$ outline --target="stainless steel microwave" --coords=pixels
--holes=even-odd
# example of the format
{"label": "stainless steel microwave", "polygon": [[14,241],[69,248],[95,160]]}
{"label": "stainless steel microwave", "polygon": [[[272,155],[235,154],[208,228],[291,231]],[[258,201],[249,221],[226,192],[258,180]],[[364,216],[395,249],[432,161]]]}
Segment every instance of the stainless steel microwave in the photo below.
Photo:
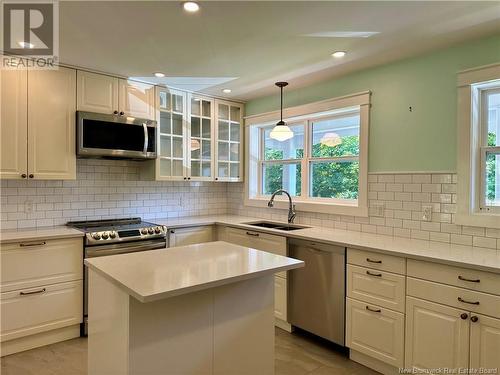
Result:
{"label": "stainless steel microwave", "polygon": [[157,155],[157,122],[152,120],[142,119],[132,117],[77,111],[77,157],[99,158],[142,159],[154,159]]}

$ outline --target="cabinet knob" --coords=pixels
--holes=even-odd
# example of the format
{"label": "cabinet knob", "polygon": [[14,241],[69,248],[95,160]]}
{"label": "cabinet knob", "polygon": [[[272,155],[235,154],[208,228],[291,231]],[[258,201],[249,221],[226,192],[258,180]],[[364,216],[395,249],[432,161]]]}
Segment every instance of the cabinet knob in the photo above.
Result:
{"label": "cabinet knob", "polygon": [[29,174],[29,178],[34,178],[34,175],[33,174]]}
{"label": "cabinet knob", "polygon": [[480,319],[476,316],[471,316],[471,321],[475,323],[476,322]]}
{"label": "cabinet knob", "polygon": [[189,180],[191,180],[191,177],[186,178]]}
{"label": "cabinet knob", "polygon": [[215,180],[218,181],[218,178],[216,176]]}
{"label": "cabinet knob", "polygon": [[184,177],[184,180],[187,180],[187,177]]}
{"label": "cabinet knob", "polygon": [[468,314],[466,313],[462,313],[460,316],[462,320],[464,320],[468,318]]}
{"label": "cabinet knob", "polygon": [[27,174],[23,173],[22,175],[21,173],[21,176],[23,179],[27,177]]}
{"label": "cabinet knob", "polygon": [[119,113],[116,109],[113,113],[113,114],[117,115]]}
{"label": "cabinet knob", "polygon": [[119,114],[121,115],[119,116],[123,116],[124,114],[124,112],[122,110]]}

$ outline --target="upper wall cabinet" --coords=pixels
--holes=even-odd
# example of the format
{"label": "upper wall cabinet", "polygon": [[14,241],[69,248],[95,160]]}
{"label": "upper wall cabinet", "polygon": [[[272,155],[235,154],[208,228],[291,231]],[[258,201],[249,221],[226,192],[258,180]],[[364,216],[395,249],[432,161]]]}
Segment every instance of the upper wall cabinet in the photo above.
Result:
{"label": "upper wall cabinet", "polygon": [[243,171],[242,167],[243,165],[241,161],[243,157],[242,152],[243,120],[243,105],[238,103],[216,100],[215,105],[216,130],[215,135],[217,140],[215,146],[215,167],[216,175],[215,180],[236,182],[242,181]]}
{"label": "upper wall cabinet", "polygon": [[188,140],[187,144],[188,156],[188,163],[190,174],[187,179],[202,181],[210,181],[214,180],[213,150],[214,146],[213,140],[214,138],[213,115],[214,99],[193,94],[189,94],[189,99]]}
{"label": "upper wall cabinet", "polygon": [[109,114],[113,113],[118,114],[118,78],[84,71],[77,71],[77,104],[78,110],[83,111],[105,113]]}
{"label": "upper wall cabinet", "polygon": [[[59,179],[76,179],[75,134],[76,88],[76,71],[68,68],[59,67],[54,70],[28,70],[2,71],[2,99],[1,106],[2,111],[1,136],[2,158],[0,172],[0,178]],[[9,96],[3,94],[9,91]]]}
{"label": "upper wall cabinet", "polygon": [[135,117],[154,120],[155,118],[155,94],[154,85],[114,77],[106,75],[88,72],[78,70],[77,108],[81,111],[95,112]]}
{"label": "upper wall cabinet", "polygon": [[27,175],[27,80],[28,73],[26,69],[20,68],[15,70],[0,70],[1,94],[1,99],[0,140],[1,144],[0,157],[0,178],[20,178]]}

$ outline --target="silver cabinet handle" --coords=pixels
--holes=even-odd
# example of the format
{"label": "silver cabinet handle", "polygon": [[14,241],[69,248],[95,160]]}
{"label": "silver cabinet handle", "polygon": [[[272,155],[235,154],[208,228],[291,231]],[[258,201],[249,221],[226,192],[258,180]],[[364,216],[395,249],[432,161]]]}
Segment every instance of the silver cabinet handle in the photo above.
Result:
{"label": "silver cabinet handle", "polygon": [[382,274],[380,273],[373,273],[369,271],[366,271],[366,274],[372,276],[378,277],[382,277]]}
{"label": "silver cabinet handle", "polygon": [[366,260],[367,262],[380,264],[383,262],[380,260],[373,260],[369,258],[366,258]]}
{"label": "silver cabinet handle", "polygon": [[369,312],[381,313],[381,309],[374,309],[367,305],[366,306],[366,310],[371,311]]}
{"label": "silver cabinet handle", "polygon": [[474,305],[480,305],[480,302],[478,301],[473,302],[465,300],[460,297],[458,297],[458,301],[464,303]]}
{"label": "silver cabinet handle", "polygon": [[46,242],[44,241],[40,242],[34,243],[20,243],[19,245],[20,247],[24,247],[41,246],[46,245]]}
{"label": "silver cabinet handle", "polygon": [[44,288],[39,290],[28,292],[22,292],[22,290],[19,294],[22,296],[37,294],[44,293],[46,290],[46,288]]}
{"label": "silver cabinet handle", "polygon": [[470,279],[463,277],[460,275],[458,277],[459,280],[463,281],[476,283],[480,283],[480,279]]}
{"label": "silver cabinet handle", "polygon": [[250,236],[257,237],[259,237],[260,234],[259,233],[255,233],[249,232],[247,230],[246,234]]}

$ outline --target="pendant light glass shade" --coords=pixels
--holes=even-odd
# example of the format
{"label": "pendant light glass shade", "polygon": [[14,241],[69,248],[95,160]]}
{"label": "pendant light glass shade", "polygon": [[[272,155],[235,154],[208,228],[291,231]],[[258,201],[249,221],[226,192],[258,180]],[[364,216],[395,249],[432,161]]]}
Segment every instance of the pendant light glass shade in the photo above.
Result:
{"label": "pendant light glass shade", "polygon": [[289,84],[286,82],[276,82],[276,86],[280,87],[281,91],[280,98],[280,120],[275,126],[272,130],[270,134],[270,138],[281,142],[292,138],[294,135],[293,131],[289,128],[283,120],[283,88]]}

